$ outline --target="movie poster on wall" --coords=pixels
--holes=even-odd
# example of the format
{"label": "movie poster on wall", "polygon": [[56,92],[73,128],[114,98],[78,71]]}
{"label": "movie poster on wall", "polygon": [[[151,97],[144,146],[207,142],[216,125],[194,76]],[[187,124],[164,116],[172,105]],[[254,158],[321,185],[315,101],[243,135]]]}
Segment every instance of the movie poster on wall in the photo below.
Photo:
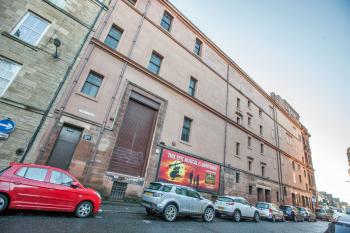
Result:
{"label": "movie poster on wall", "polygon": [[158,176],[158,181],[168,182],[191,187],[199,191],[213,193],[218,193],[219,189],[220,173],[220,165],[209,162],[176,152],[168,149],[163,149],[160,162]]}

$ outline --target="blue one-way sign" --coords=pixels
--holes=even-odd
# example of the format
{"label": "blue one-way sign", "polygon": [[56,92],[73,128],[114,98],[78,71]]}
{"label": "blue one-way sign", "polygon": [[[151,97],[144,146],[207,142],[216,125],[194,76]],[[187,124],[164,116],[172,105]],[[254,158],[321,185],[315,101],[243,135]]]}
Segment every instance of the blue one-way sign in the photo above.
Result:
{"label": "blue one-way sign", "polygon": [[0,133],[6,134],[10,133],[15,130],[16,123],[10,119],[2,119],[4,120],[0,120]]}

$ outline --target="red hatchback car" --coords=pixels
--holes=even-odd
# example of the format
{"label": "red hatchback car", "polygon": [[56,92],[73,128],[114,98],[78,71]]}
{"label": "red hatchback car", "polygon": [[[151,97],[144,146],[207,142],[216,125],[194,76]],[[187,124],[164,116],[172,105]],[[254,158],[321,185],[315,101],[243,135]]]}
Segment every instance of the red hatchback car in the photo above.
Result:
{"label": "red hatchback car", "polygon": [[54,167],[32,164],[26,164],[10,163],[10,166],[0,172],[0,214],[7,208],[14,209],[25,209],[51,211],[55,211],[74,212],[77,217],[84,218],[99,212],[101,204],[101,196],[94,190],[83,186],[71,175],[66,171]]}

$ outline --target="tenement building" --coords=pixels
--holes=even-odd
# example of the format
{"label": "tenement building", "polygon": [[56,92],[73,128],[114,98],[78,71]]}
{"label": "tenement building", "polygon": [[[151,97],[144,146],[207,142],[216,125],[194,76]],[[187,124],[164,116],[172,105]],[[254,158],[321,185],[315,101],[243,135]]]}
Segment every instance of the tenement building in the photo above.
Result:
{"label": "tenement building", "polygon": [[153,181],[163,181],[192,186],[205,195],[214,198],[220,194],[241,195],[253,202],[266,201],[310,206],[314,188],[313,171],[308,141],[309,135],[305,127],[300,123],[298,114],[286,101],[274,94],[270,96],[229,57],[167,0],[111,0],[101,23],[101,33],[96,32],[92,37],[57,104],[55,114],[47,123],[48,127],[38,141],[38,146],[27,156],[28,161],[56,166],[68,170],[85,184],[95,187],[107,197],[114,199],[141,195],[143,188]]}
{"label": "tenement building", "polygon": [[97,19],[106,11],[106,7],[98,1],[58,0],[17,0],[15,1],[0,1],[0,136],[0,169],[12,161],[21,161],[28,152],[34,145],[35,139],[40,136],[46,119],[52,116],[50,110],[60,92],[72,69],[75,65],[83,48],[96,25]]}

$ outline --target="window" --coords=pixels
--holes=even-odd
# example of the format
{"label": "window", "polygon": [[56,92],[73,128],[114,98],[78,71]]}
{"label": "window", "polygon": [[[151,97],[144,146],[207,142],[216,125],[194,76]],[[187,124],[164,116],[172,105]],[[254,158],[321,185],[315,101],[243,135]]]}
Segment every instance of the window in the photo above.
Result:
{"label": "window", "polygon": [[138,0],[128,0],[129,3],[135,6],[137,1]]}
{"label": "window", "polygon": [[28,167],[25,173],[24,177],[28,179],[39,181],[44,181],[46,176],[47,170],[47,169],[31,167]]}
{"label": "window", "polygon": [[263,127],[264,126],[260,125],[260,136],[263,136]]}
{"label": "window", "polygon": [[173,17],[174,16],[172,16],[167,12],[165,11],[162,18],[161,23],[161,25],[165,30],[170,31],[172,23]]}
{"label": "window", "polygon": [[300,170],[300,164],[298,164],[298,170]]}
{"label": "window", "polygon": [[264,152],[264,144],[261,143],[260,146],[260,153],[263,154]]}
{"label": "window", "polygon": [[194,49],[195,55],[196,53],[199,57],[201,54],[202,46],[202,42],[197,38],[195,42],[195,46]]}
{"label": "window", "polygon": [[0,96],[2,96],[6,91],[16,76],[21,67],[22,66],[9,60],[0,56]]}
{"label": "window", "polygon": [[247,105],[247,106],[250,110],[251,106],[251,102],[252,101],[248,100]]}
{"label": "window", "polygon": [[240,154],[240,143],[238,142],[236,142],[236,155],[239,156]]}
{"label": "window", "polygon": [[50,183],[57,184],[61,185],[70,186],[73,181],[73,179],[69,176],[61,172],[56,171],[52,171],[50,179]]}
{"label": "window", "polygon": [[248,170],[251,171],[252,169],[252,161],[250,159],[248,162]]}
{"label": "window", "polygon": [[191,77],[189,85],[189,89],[188,91],[189,95],[194,96],[195,96],[196,87],[197,81],[195,78]]}
{"label": "window", "polygon": [[261,174],[264,178],[265,174],[265,167],[263,164],[261,167]]}
{"label": "window", "polygon": [[25,177],[24,176],[27,170],[27,167],[22,167],[22,168],[18,170],[20,171],[17,171],[16,175],[21,177]]}
{"label": "window", "polygon": [[292,161],[292,167],[294,171],[295,169],[295,163],[296,162]]}
{"label": "window", "polygon": [[[276,191],[276,201],[279,202],[279,193],[280,192]],[[277,207],[276,209],[278,209]]]}
{"label": "window", "polygon": [[50,23],[39,16],[31,12],[27,12],[11,33],[14,36],[28,43],[33,45],[37,45],[47,29],[49,24]]}
{"label": "window", "polygon": [[183,127],[182,129],[181,140],[187,142],[189,142],[190,133],[192,121],[190,118],[186,117],[184,117]]}
{"label": "window", "polygon": [[284,185],[283,192],[284,196],[287,196],[287,189]]}
{"label": "window", "polygon": [[252,137],[248,136],[248,148],[251,148],[251,138]]}
{"label": "window", "polygon": [[252,185],[249,185],[249,195],[252,195],[253,191],[253,189]]}
{"label": "window", "polygon": [[306,177],[306,171],[304,169],[304,177]]}
{"label": "window", "polygon": [[239,108],[240,108],[240,98],[237,98],[236,107]]}
{"label": "window", "polygon": [[116,49],[118,45],[121,38],[121,36],[123,32],[124,31],[115,26],[112,26],[106,38],[105,39],[104,43],[109,47],[113,49]]}
{"label": "window", "polygon": [[103,77],[99,75],[92,72],[90,72],[82,88],[81,92],[89,96],[96,97],[102,82]]}
{"label": "window", "polygon": [[262,117],[262,109],[259,108],[259,116]]}
{"label": "window", "polygon": [[252,117],[248,116],[248,126],[251,126],[251,118]]}
{"label": "window", "polygon": [[239,117],[237,117],[237,124],[241,124],[241,118]]}
{"label": "window", "polygon": [[309,191],[308,186],[308,184],[306,184],[306,191]]}
{"label": "window", "polygon": [[152,52],[152,54],[149,62],[148,69],[150,71],[155,74],[159,74],[161,64],[162,60],[163,59],[161,55],[157,54],[156,52]]}
{"label": "window", "polygon": [[240,173],[236,172],[236,183],[239,183],[240,175]]}
{"label": "window", "polygon": [[302,177],[303,176],[299,175],[299,182],[302,183]]}

